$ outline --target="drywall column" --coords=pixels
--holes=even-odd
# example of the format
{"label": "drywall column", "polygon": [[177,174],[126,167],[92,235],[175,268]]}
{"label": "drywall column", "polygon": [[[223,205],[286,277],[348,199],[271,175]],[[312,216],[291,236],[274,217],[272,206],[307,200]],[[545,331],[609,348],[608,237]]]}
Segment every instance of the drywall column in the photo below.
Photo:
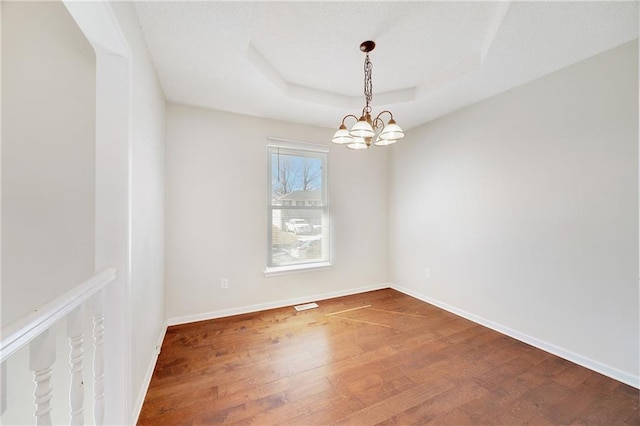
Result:
{"label": "drywall column", "polygon": [[105,372],[105,424],[131,424],[131,387],[130,276],[130,182],[131,52],[113,11],[107,2],[80,2],[68,1],[65,5],[96,51],[96,139],[95,188],[95,269],[100,270],[109,265],[118,269],[118,277],[105,296]]}
{"label": "drywall column", "polygon": [[130,266],[129,262],[130,248],[129,151],[129,59],[111,54],[97,54],[96,92],[97,96],[96,147],[96,234],[95,261],[96,271],[108,266],[115,266],[118,270],[118,278],[106,294],[105,313],[105,345],[108,349],[105,362],[106,407],[105,424],[128,424],[131,411],[130,363],[131,359],[129,290],[130,284]]}

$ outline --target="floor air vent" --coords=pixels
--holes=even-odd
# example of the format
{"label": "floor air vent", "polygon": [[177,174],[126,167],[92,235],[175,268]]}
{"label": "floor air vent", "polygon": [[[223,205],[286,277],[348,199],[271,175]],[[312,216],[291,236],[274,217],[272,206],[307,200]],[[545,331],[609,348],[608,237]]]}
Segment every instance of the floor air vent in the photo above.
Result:
{"label": "floor air vent", "polygon": [[301,311],[311,309],[320,307],[315,303],[309,303],[307,304],[299,305],[295,306],[296,311]]}

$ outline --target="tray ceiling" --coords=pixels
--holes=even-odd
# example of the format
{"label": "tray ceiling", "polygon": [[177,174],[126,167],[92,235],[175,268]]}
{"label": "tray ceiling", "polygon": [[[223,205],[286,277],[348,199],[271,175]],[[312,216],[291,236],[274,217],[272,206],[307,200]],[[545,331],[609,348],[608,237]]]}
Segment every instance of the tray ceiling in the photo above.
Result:
{"label": "tray ceiling", "polygon": [[134,3],[146,41],[167,99],[172,102],[293,122],[335,128],[344,114],[359,112],[364,104],[363,87],[363,54],[358,50],[361,41],[374,40],[378,46],[370,55],[373,66],[373,113],[390,108],[401,127],[408,129],[614,47],[638,37],[638,2],[238,2],[144,1]]}

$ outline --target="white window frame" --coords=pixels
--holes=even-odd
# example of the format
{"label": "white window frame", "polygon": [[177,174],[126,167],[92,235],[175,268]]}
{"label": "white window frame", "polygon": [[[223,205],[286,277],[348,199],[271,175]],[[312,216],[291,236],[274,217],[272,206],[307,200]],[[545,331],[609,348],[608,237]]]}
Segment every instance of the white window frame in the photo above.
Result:
{"label": "white window frame", "polygon": [[[281,139],[269,138],[270,142],[267,146],[267,252],[265,276],[271,276],[322,269],[331,268],[330,233],[330,217],[328,196],[329,158],[329,150],[323,146]],[[320,210],[322,214],[322,250],[323,258],[319,260],[297,262],[290,264],[273,264],[272,243],[272,234],[273,214],[274,210]],[[306,156],[322,159],[321,195],[322,205],[306,205],[302,206],[293,204],[289,205],[274,205],[272,197],[272,154],[277,153],[302,157]]]}

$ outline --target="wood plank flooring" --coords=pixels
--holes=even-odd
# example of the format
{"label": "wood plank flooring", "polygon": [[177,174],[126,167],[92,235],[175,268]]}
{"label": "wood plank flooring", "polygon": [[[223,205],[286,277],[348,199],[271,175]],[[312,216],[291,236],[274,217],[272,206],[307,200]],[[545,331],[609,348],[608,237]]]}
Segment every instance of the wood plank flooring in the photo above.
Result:
{"label": "wood plank flooring", "polygon": [[294,425],[481,424],[549,424],[640,425],[638,390],[393,290],[387,289],[318,302],[320,308],[298,312],[291,307],[177,326],[168,329],[139,420],[139,425],[274,424]]}

